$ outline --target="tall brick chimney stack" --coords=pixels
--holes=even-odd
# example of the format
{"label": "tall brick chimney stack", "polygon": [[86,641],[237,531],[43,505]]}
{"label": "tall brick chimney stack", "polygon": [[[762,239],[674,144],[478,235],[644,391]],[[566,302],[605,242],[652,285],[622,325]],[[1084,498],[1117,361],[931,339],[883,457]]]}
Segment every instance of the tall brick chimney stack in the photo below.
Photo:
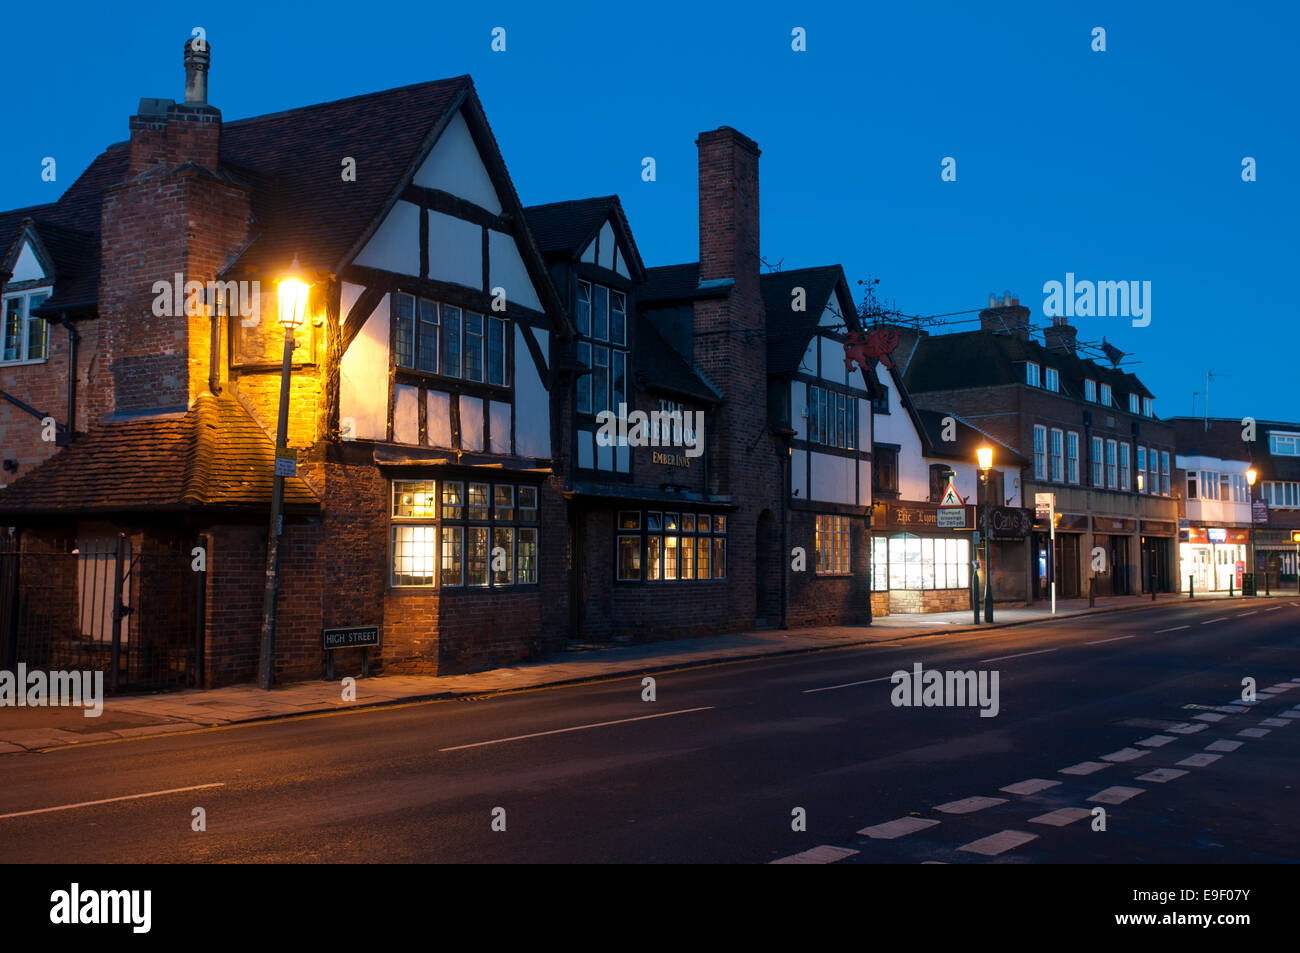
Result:
{"label": "tall brick chimney stack", "polygon": [[[101,214],[101,262],[98,324],[106,361],[99,365],[87,392],[92,420],[108,415],[134,415],[185,410],[208,385],[212,329],[209,315],[176,313],[177,280],[204,284],[217,278],[248,239],[251,214],[249,189],[219,178],[221,113],[206,102],[210,45],[185,40],[186,103],[178,104],[166,99],[141,99],[138,114],[130,118],[129,162],[125,181],[106,189]],[[178,289],[181,302],[189,300],[186,287]]]}
{"label": "tall brick chimney stack", "polygon": [[981,330],[1013,334],[1025,340],[1030,339],[1030,310],[1019,303],[1018,297],[1013,297],[1009,291],[1000,299],[990,294],[988,307],[979,313]]}
{"label": "tall brick chimney stack", "polygon": [[738,492],[748,446],[766,423],[765,312],[759,285],[759,226],[758,145],[734,129],[725,126],[698,136],[700,286],[713,292],[694,306],[694,356],[697,367],[722,391],[723,401],[707,434],[711,490],[724,494]]}
{"label": "tall brick chimney stack", "polygon": [[1067,323],[1065,317],[1053,317],[1053,323],[1043,331],[1045,345],[1049,350],[1074,354],[1077,349],[1077,329]]}

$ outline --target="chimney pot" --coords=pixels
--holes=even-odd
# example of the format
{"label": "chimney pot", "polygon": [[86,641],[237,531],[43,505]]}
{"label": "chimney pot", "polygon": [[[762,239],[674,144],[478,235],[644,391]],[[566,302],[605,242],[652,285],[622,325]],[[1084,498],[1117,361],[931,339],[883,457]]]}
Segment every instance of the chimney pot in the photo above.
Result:
{"label": "chimney pot", "polygon": [[[205,39],[192,38],[185,41],[183,60],[186,74],[185,95],[185,105],[207,105],[208,93],[208,74],[211,56],[210,45]],[[195,44],[201,44],[200,48],[195,48]]]}

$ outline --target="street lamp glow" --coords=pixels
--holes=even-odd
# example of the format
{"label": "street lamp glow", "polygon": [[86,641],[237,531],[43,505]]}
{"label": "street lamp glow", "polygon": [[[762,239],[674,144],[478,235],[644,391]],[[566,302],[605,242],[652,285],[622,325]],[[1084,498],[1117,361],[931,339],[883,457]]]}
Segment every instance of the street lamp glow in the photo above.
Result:
{"label": "street lamp glow", "polygon": [[1251,468],[1246,471],[1246,478],[1249,486],[1253,487],[1256,481],[1258,474],[1254,468]]}
{"label": "street lamp glow", "polygon": [[991,468],[993,456],[993,448],[984,446],[977,449],[976,453],[980,470],[987,470]]}
{"label": "street lamp glow", "polygon": [[304,323],[310,283],[306,279],[295,254],[290,270],[278,281],[277,293],[279,312],[279,322],[286,331],[294,331]]}

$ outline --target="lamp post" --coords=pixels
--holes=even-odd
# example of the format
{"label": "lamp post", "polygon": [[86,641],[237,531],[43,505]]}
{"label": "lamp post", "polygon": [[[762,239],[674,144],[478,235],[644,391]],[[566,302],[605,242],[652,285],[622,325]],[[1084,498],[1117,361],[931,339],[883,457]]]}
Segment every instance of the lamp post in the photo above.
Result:
{"label": "lamp post", "polygon": [[282,529],[282,512],[285,465],[281,464],[281,456],[286,449],[292,354],[294,346],[294,331],[304,323],[310,285],[303,274],[295,254],[291,267],[277,284],[278,321],[285,331],[274,468],[268,538],[266,575],[259,666],[259,686],[266,691],[272,689],[274,682],[274,659],[279,583],[279,546]]}
{"label": "lamp post", "polygon": [[991,581],[991,519],[990,482],[989,478],[992,465],[993,451],[988,445],[977,449],[977,457],[980,474],[981,493],[984,499],[982,524],[983,528],[985,556],[984,560],[985,604],[984,609],[985,623],[993,623],[993,599]]}
{"label": "lamp post", "polygon": [[1256,558],[1255,547],[1254,493],[1253,489],[1258,477],[1258,471],[1252,467],[1245,472],[1249,488],[1250,507],[1249,564],[1252,582],[1252,596],[1258,596],[1258,585],[1255,562]]}

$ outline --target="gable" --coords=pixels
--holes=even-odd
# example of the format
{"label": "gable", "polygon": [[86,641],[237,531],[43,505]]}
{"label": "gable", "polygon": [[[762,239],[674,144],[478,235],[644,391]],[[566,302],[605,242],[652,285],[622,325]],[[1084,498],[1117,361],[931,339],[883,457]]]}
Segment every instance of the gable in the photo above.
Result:
{"label": "gable", "polygon": [[494,215],[501,215],[503,206],[461,111],[457,111],[445,127],[430,153],[414,175],[414,185],[441,190],[478,206]]}
{"label": "gable", "polygon": [[25,241],[13,267],[13,274],[10,281],[15,282],[43,279],[49,277],[40,263],[29,241]]}

